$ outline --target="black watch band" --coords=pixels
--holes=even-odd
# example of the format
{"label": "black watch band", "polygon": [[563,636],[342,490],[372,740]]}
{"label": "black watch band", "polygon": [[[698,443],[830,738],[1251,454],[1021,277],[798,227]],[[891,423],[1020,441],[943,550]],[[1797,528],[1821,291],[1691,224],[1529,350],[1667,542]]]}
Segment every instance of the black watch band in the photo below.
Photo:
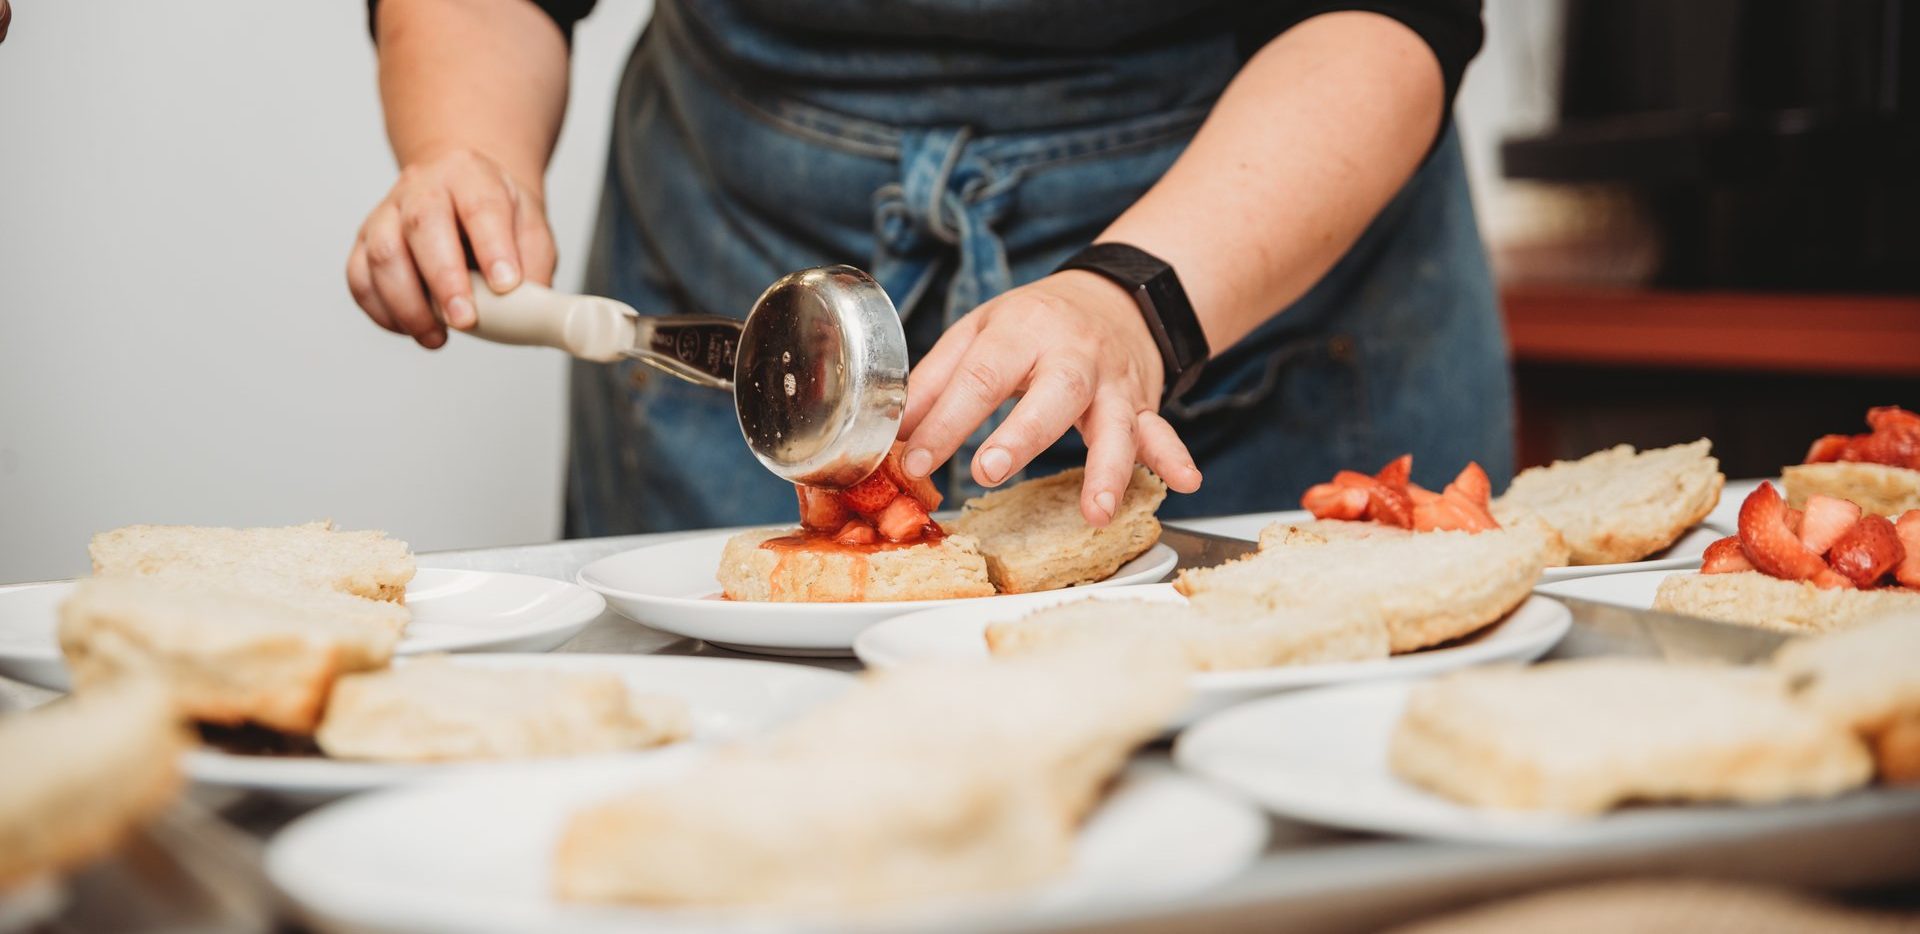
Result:
{"label": "black watch band", "polygon": [[1062,264],[1057,271],[1076,269],[1096,273],[1126,288],[1133,296],[1162,356],[1165,374],[1162,403],[1173,400],[1192,387],[1211,351],[1196,315],[1171,265],[1136,247],[1120,243],[1099,243],[1082,250]]}

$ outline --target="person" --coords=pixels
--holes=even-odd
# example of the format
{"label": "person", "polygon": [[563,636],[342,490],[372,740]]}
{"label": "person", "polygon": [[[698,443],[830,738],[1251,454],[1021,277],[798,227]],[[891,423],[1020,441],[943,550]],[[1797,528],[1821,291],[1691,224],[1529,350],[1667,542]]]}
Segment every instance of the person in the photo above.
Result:
{"label": "person", "polygon": [[[951,497],[1084,463],[1081,513],[1096,527],[1111,517],[1138,461],[1175,489],[1163,517],[1293,508],[1307,485],[1413,452],[1416,479],[1437,488],[1472,458],[1501,483],[1512,469],[1511,387],[1494,293],[1472,214],[1449,104],[1483,32],[1474,0],[1310,0],[1174,4],[1150,0],[1039,3],[1032,0],[660,0],[622,75],[585,287],[651,313],[744,313],[767,283],[796,268],[843,262],[869,269],[898,305],[914,360],[902,428],[907,471],[933,477]],[[495,292],[550,279],[557,263],[542,183],[566,102],[571,31],[593,0],[368,0],[386,122],[401,173],[357,233],[346,271],[352,296],[373,321],[433,349],[474,322],[467,254]],[[779,521],[793,516],[793,492],[745,456],[729,399],[635,365],[573,365],[566,531],[574,537]],[[1159,272],[1152,302],[1113,268],[1059,268],[1096,243]]]}

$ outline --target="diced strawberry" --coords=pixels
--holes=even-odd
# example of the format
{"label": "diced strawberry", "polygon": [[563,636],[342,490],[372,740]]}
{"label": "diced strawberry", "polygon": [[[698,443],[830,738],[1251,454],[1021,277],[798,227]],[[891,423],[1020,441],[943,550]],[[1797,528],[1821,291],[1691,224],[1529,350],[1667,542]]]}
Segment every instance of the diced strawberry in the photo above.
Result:
{"label": "diced strawberry", "polygon": [[1820,556],[1809,550],[1788,526],[1786,521],[1788,506],[1769,482],[1762,482],[1742,504],[1739,514],[1739,538],[1748,559],[1756,569],[1773,577],[1789,580],[1807,580],[1829,570]]}
{"label": "diced strawberry", "polygon": [[1484,507],[1490,504],[1491,487],[1489,478],[1482,467],[1475,462],[1470,461],[1457,476],[1453,482],[1448,485],[1447,490],[1458,490],[1469,499]]}
{"label": "diced strawberry", "polygon": [[866,517],[873,517],[890,504],[900,495],[900,488],[880,472],[876,471],[864,480],[839,494],[843,503],[854,512]]}
{"label": "diced strawberry", "polygon": [[1844,575],[1827,567],[1810,579],[1817,588],[1832,590],[1837,589],[1850,589],[1854,587],[1853,582]]}
{"label": "diced strawberry", "polygon": [[846,522],[834,536],[834,540],[842,544],[855,545],[873,544],[877,541],[878,535],[874,528],[861,519],[853,519]]}
{"label": "diced strawberry", "polygon": [[1480,504],[1460,494],[1451,485],[1448,491],[1432,500],[1414,505],[1414,530],[1419,531],[1432,531],[1451,530],[1475,532],[1499,528],[1498,524]]}
{"label": "diced strawberry", "polygon": [[895,441],[880,468],[884,475],[904,492],[919,502],[929,511],[937,509],[943,498],[930,477],[910,477],[902,465],[905,447],[904,442]]}
{"label": "diced strawberry", "polygon": [[1364,518],[1371,497],[1365,488],[1323,483],[1310,487],[1302,497],[1302,506],[1319,519],[1358,520]]}
{"label": "diced strawberry", "polygon": [[1895,571],[1895,578],[1902,586],[1920,588],[1920,509],[1906,511],[1895,523],[1896,532],[1903,546],[1903,559]]}
{"label": "diced strawberry", "polygon": [[1858,461],[1920,469],[1920,431],[1897,430],[1877,432],[1873,434],[1854,438],[1843,455],[1842,460]]}
{"label": "diced strawberry", "polygon": [[1797,527],[1798,536],[1808,549],[1817,555],[1825,555],[1844,534],[1860,520],[1862,511],[1858,505],[1846,500],[1815,493],[1808,499]]}
{"label": "diced strawberry", "polygon": [[875,523],[881,535],[894,542],[912,541],[921,538],[930,521],[928,514],[921,504],[909,496],[902,494],[895,497],[875,518]]}
{"label": "diced strawberry", "polygon": [[1365,518],[1384,524],[1409,529],[1413,527],[1413,503],[1403,488],[1375,480],[1368,492],[1369,500]]}
{"label": "diced strawberry", "polygon": [[1375,475],[1375,479],[1384,484],[1397,488],[1406,486],[1410,482],[1411,454],[1403,454],[1386,465]]}
{"label": "diced strawberry", "polygon": [[1431,502],[1439,498],[1440,494],[1416,484],[1408,483],[1405,487],[1409,497],[1415,505]]}
{"label": "diced strawberry", "polygon": [[1802,525],[1804,517],[1803,510],[1793,508],[1789,507],[1786,513],[1786,523],[1789,529],[1798,537]]}
{"label": "diced strawberry", "polygon": [[1851,437],[1847,435],[1829,434],[1817,439],[1810,448],[1804,460],[1807,464],[1832,462],[1840,460],[1848,447]]}
{"label": "diced strawberry", "polygon": [[1882,406],[1869,409],[1866,419],[1873,432],[1920,432],[1920,415],[1897,406]]}
{"label": "diced strawberry", "polygon": [[815,488],[796,485],[801,525],[805,528],[817,531],[836,530],[851,517],[851,513],[835,493]]}
{"label": "diced strawberry", "polygon": [[1753,566],[1744,553],[1737,536],[1729,536],[1711,543],[1704,552],[1700,574],[1734,573],[1754,570]]}
{"label": "diced strawberry", "polygon": [[1827,558],[1832,569],[1849,579],[1856,586],[1865,588],[1875,586],[1882,577],[1900,565],[1904,558],[1904,548],[1892,522],[1877,514],[1868,514],[1861,517],[1834,542]]}

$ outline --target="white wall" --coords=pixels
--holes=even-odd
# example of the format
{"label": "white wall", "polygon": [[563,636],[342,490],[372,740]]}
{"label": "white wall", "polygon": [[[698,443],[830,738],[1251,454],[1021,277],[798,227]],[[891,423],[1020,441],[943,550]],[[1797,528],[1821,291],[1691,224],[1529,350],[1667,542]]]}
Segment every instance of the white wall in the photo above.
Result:
{"label": "white wall", "polygon": [[[91,532],[137,521],[267,525],[330,516],[348,527],[384,527],[424,550],[548,540],[558,533],[564,427],[563,361],[554,353],[496,347],[458,337],[434,355],[368,324],[348,298],[340,270],[358,222],[393,179],[373,86],[373,59],[360,4],[198,0],[192,4],[100,0],[17,3],[11,37],[0,48],[0,582],[80,573]],[[573,101],[548,186],[564,285],[577,285],[600,180],[611,94],[619,66],[650,9],[649,0],[605,0],[576,35]],[[1476,182],[1492,182],[1499,133],[1537,117],[1541,104],[1523,91],[1543,78],[1536,37],[1550,30],[1559,5],[1532,0],[1491,0],[1488,44],[1461,93],[1462,125]]]}
{"label": "white wall", "polygon": [[[198,0],[192,4],[102,0],[16,3],[11,35],[0,47],[0,582],[80,573],[91,532],[133,522],[276,524],[329,516],[349,527],[382,527],[426,550],[553,539],[559,530],[564,424],[563,362],[556,353],[495,347],[458,337],[434,355],[369,324],[352,304],[342,281],[343,260],[359,221],[391,182],[361,4]],[[550,205],[562,256],[561,283],[577,285],[601,174],[613,80],[651,5],[645,0],[604,0],[577,35],[572,106],[550,178]]]}

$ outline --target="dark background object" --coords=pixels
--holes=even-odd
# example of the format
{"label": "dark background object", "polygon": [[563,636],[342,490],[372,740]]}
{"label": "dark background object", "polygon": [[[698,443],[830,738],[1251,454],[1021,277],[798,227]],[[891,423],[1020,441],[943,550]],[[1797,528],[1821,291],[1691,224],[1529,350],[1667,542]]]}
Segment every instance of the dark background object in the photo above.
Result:
{"label": "dark background object", "polygon": [[1545,135],[1507,140],[1502,149],[1504,173],[1511,178],[1570,183],[1614,182],[1633,186],[1649,209],[1666,245],[1654,286],[1902,292],[1920,291],[1920,124],[1920,4],[1899,0],[1567,0],[1559,124]]}

